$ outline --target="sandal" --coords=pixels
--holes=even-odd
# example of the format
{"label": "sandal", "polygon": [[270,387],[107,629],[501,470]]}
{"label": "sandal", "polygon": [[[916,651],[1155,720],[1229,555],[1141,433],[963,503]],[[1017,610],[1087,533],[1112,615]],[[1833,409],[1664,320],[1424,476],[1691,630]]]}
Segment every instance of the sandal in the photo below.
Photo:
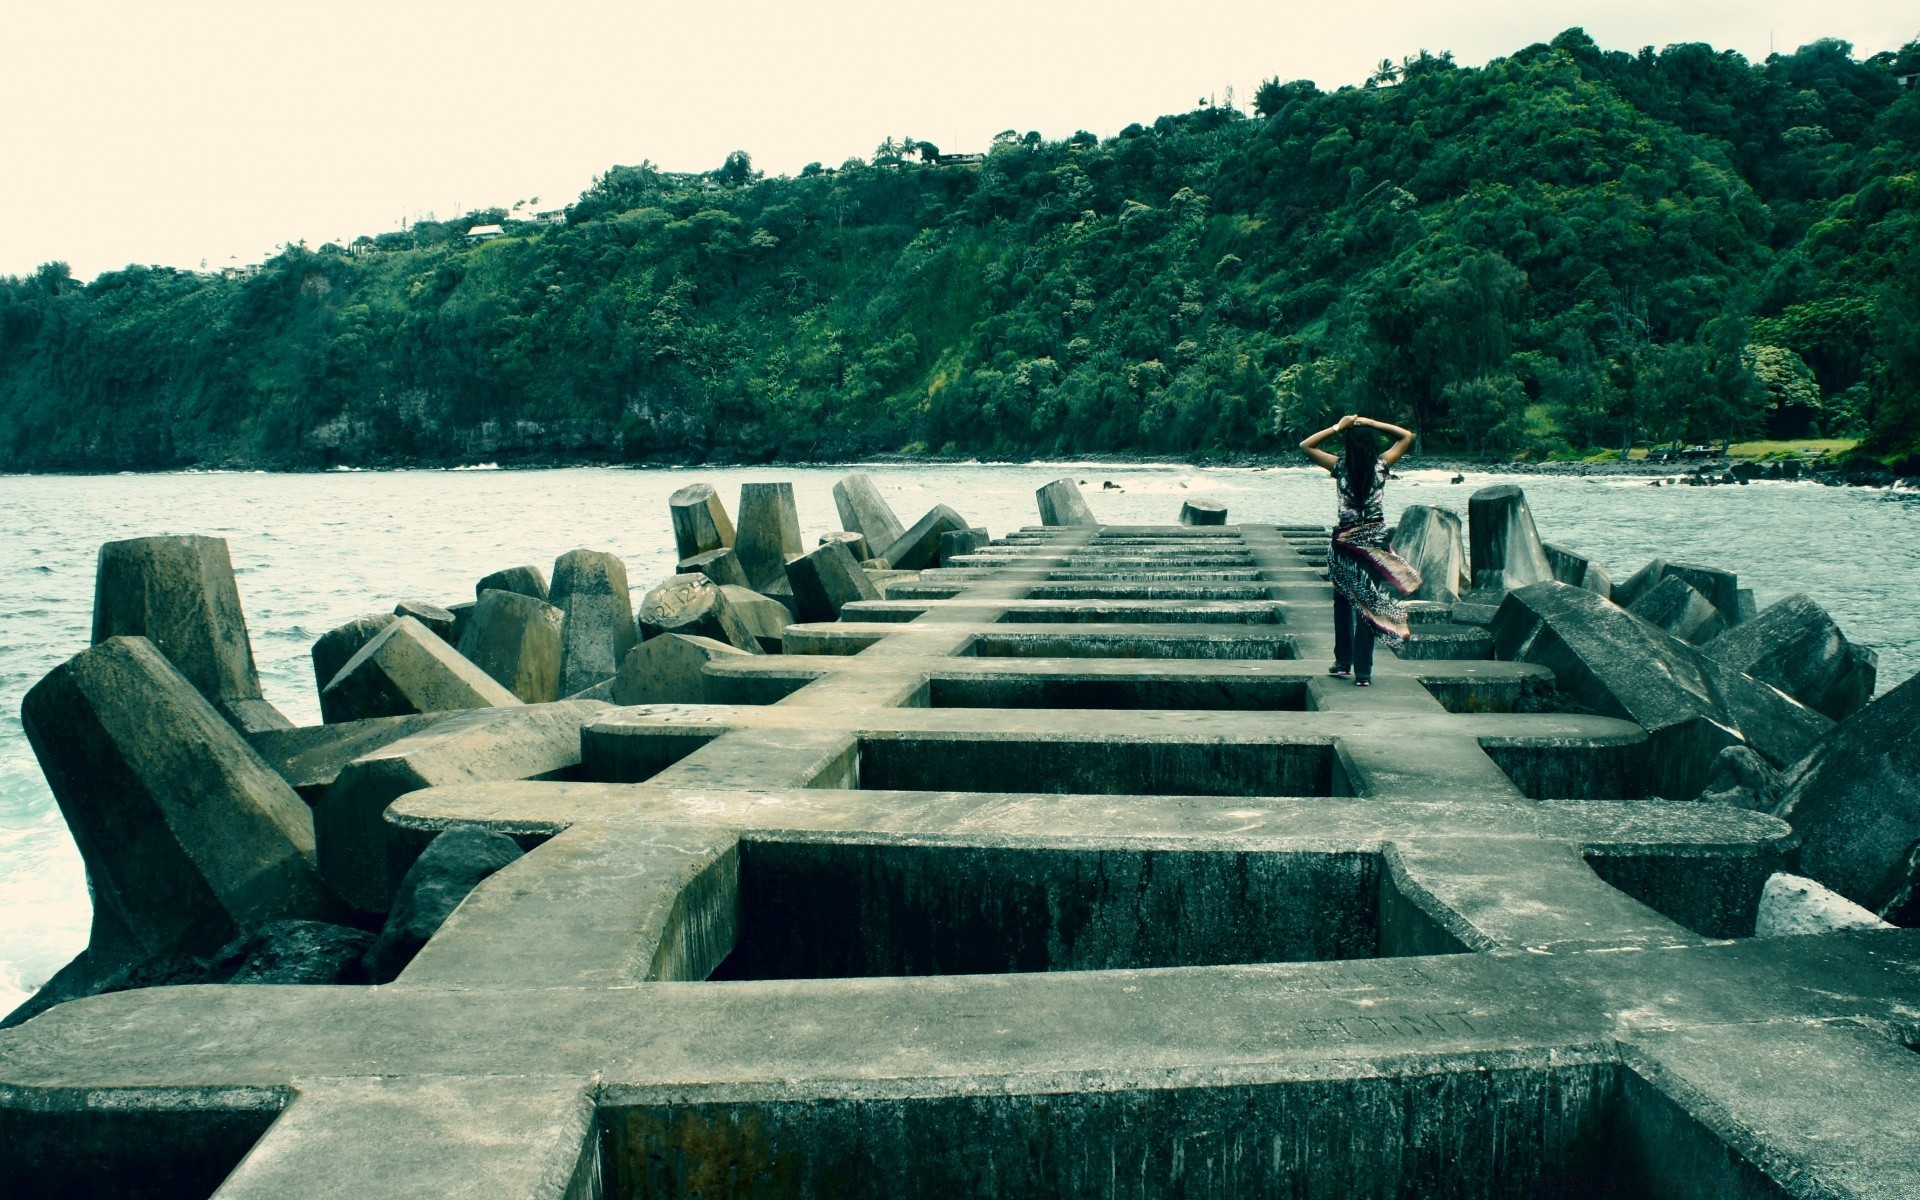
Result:
{"label": "sandal", "polygon": [[1328,673],[1333,676],[1340,677],[1345,677],[1349,675],[1351,671],[1351,666],[1337,663],[1330,667]]}
{"label": "sandal", "polygon": [[1371,687],[1371,682],[1370,678],[1354,678],[1354,685],[1357,687]]}

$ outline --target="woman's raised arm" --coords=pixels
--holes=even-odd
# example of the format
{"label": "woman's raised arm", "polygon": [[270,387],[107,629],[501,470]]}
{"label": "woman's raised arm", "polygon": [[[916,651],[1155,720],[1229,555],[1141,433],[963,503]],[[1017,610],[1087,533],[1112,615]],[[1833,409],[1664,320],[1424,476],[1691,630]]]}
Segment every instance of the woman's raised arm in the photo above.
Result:
{"label": "woman's raised arm", "polygon": [[1341,418],[1337,423],[1311,435],[1299,444],[1299,448],[1316,464],[1330,471],[1335,469],[1339,461],[1336,456],[1318,448],[1322,442],[1336,434],[1344,431],[1359,419],[1354,415],[1349,414]]}
{"label": "woman's raised arm", "polygon": [[1370,418],[1358,418],[1354,423],[1373,428],[1395,437],[1397,441],[1380,455],[1380,463],[1390,467],[1406,454],[1415,441],[1415,433],[1405,428],[1391,423],[1374,420]]}

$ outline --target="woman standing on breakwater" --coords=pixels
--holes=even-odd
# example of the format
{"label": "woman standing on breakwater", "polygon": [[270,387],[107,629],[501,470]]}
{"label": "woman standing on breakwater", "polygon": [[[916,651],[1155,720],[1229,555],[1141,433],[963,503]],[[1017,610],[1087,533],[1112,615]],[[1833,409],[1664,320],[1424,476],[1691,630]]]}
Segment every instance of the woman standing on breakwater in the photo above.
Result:
{"label": "woman standing on breakwater", "polygon": [[[1410,449],[1416,435],[1403,427],[1349,414],[1333,425],[1310,436],[1299,445],[1311,460],[1334,475],[1340,512],[1329,555],[1329,576],[1334,588],[1335,661],[1329,673],[1344,677],[1351,672],[1356,686],[1370,686],[1375,635],[1397,650],[1408,634],[1403,597],[1420,587],[1420,572],[1391,551],[1391,535],[1385,525],[1382,500],[1388,469]],[[1337,432],[1345,434],[1345,456],[1340,459],[1318,447]],[[1382,453],[1375,430],[1392,435],[1397,440]]]}

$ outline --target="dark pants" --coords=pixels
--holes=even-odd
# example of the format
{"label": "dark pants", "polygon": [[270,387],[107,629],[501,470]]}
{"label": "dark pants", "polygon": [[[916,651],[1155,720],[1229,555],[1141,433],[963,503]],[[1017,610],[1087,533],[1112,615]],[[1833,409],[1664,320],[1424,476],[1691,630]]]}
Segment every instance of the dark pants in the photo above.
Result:
{"label": "dark pants", "polygon": [[1343,596],[1336,593],[1334,600],[1335,665],[1351,666],[1357,679],[1371,679],[1376,631],[1372,624]]}

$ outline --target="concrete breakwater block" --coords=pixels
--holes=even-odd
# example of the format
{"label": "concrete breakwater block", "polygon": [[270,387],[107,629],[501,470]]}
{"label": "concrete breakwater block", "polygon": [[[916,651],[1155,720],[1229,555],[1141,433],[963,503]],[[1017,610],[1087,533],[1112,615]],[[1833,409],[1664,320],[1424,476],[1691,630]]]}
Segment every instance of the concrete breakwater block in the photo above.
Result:
{"label": "concrete breakwater block", "polygon": [[1556,580],[1589,590],[1611,599],[1613,587],[1611,576],[1607,569],[1584,554],[1549,543],[1542,543]]}
{"label": "concrete breakwater block", "polygon": [[1711,602],[1684,579],[1676,575],[1668,575],[1652,588],[1642,591],[1628,607],[1630,613],[1682,641],[1698,644],[1711,640],[1725,629],[1725,621]]}
{"label": "concrete breakwater block", "polygon": [[733,547],[736,539],[735,529],[718,495],[709,484],[695,482],[677,490],[669,497],[670,516],[676,544],[678,558],[684,560],[709,551]]}
{"label": "concrete breakwater block", "polygon": [[881,554],[895,570],[916,571],[938,566],[941,536],[946,533],[964,531],[971,528],[969,522],[951,507],[941,504],[933,507]]}
{"label": "concrete breakwater block", "polygon": [[1555,578],[1522,489],[1513,485],[1496,485],[1477,490],[1469,499],[1470,568],[1473,588],[1512,590]]}
{"label": "concrete breakwater block", "polygon": [[456,622],[455,615],[447,608],[422,600],[404,600],[395,605],[393,615],[412,617],[449,644],[457,644],[457,638],[454,633]]}
{"label": "concrete breakwater block", "polygon": [[946,564],[963,555],[970,554],[990,544],[991,539],[986,528],[976,528],[942,533],[940,538],[939,561]]}
{"label": "concrete breakwater block", "polygon": [[206,955],[237,936],[273,921],[292,918],[331,919],[342,911],[314,867],[315,838],[307,806],[189,681],[145,638],[111,637],[59,666],[25,695],[21,714],[25,732],[86,863],[95,907],[94,936],[89,952],[97,965],[167,954]]}
{"label": "concrete breakwater block", "polygon": [[416,620],[399,616],[348,660],[320,695],[323,720],[333,722],[443,710],[518,705],[522,701]]}
{"label": "concrete breakwater block", "polygon": [[864,562],[873,557],[873,550],[865,536],[857,532],[838,531],[822,534],[819,541],[822,546],[830,542],[837,542],[845,546],[857,561]]}
{"label": "concrete breakwater block", "polygon": [[1554,672],[1558,688],[1590,711],[1635,722],[1648,731],[1650,754],[1649,788],[1670,800],[1691,800],[1704,789],[1714,757],[1727,745],[1746,743],[1775,766],[1785,766],[1803,756],[1833,723],[1770,687],[1722,667],[1695,648],[1655,628],[1594,593],[1550,580],[1509,593],[1492,623],[1496,658],[1542,665]]}
{"label": "concrete breakwater block", "polygon": [[1070,478],[1063,478],[1045,485],[1035,492],[1042,526],[1090,526],[1098,524],[1086,503],[1076,482]]}
{"label": "concrete breakwater block", "polygon": [[321,635],[313,644],[310,650],[317,690],[323,692],[342,667],[368,643],[397,618],[391,613],[373,613],[357,617]]}
{"label": "concrete breakwater block", "polygon": [[458,646],[459,653],[522,701],[529,704],[550,702],[558,698],[565,618],[560,608],[529,595],[499,590],[483,592]]}
{"label": "concrete breakwater block", "polygon": [[456,829],[437,834],[407,871],[397,886],[392,909],[377,938],[365,952],[364,970],[369,982],[380,984],[392,981],[477,885],[524,855],[516,841],[502,834],[478,829]]}
{"label": "concrete breakwater block", "polygon": [[225,539],[190,535],[140,538],[104,543],[98,553],[91,641],[99,643],[116,636],[146,637],[225,717],[243,731],[291,725],[263,697]]}
{"label": "concrete breakwater block", "polygon": [[489,589],[514,593],[545,601],[550,597],[547,578],[537,565],[521,565],[490,573],[476,582],[475,589],[476,603]]}
{"label": "concrete breakwater block", "polygon": [[1391,540],[1395,553],[1418,569],[1422,582],[1412,599],[1452,604],[1471,588],[1461,522],[1458,514],[1448,509],[1425,505],[1408,505],[1402,512]]}
{"label": "concrete breakwater block", "polygon": [[1630,607],[1633,602],[1664,579],[1667,563],[1663,558],[1654,558],[1624,579],[1615,584],[1611,598],[1623,607]]}
{"label": "concrete breakwater block", "polygon": [[766,654],[782,653],[785,629],[795,621],[794,612],[788,604],[744,587],[728,585],[721,589],[731,609]]}
{"label": "concrete breakwater block", "polygon": [[1759,902],[1754,933],[1756,937],[1816,935],[1852,929],[1885,929],[1893,927],[1871,912],[1812,879],[1785,873],[1776,873],[1767,880]]}
{"label": "concrete breakwater block", "polygon": [[743,484],[741,490],[738,531],[734,546],[750,587],[766,592],[770,587],[785,588],[785,563],[804,552],[791,482]]}
{"label": "concrete breakwater block", "polygon": [[643,642],[629,652],[612,684],[612,702],[622,706],[668,703],[706,703],[708,699],[704,670],[707,663],[719,657],[750,656],[750,652],[706,637],[664,633]]}
{"label": "concrete breakwater block", "polygon": [[1741,619],[1740,591],[1737,574],[1719,568],[1697,564],[1670,562],[1664,569],[1663,578],[1679,577],[1707,598],[1721,615],[1727,626],[1737,625]]}
{"label": "concrete breakwater block", "polygon": [[556,559],[549,601],[564,613],[558,694],[568,696],[612,677],[637,639],[625,562],[610,552],[574,549]]}
{"label": "concrete breakwater block", "polygon": [[879,590],[845,545],[838,542],[829,542],[785,565],[799,620],[808,622],[837,621],[842,607],[855,601],[880,599]]}
{"label": "concrete breakwater block", "polygon": [[891,545],[903,535],[904,529],[898,517],[880,494],[869,474],[856,472],[845,477],[833,486],[833,495],[843,529],[863,535],[869,547],[877,548]]}
{"label": "concrete breakwater block", "polygon": [[1187,526],[1225,525],[1227,521],[1228,509],[1227,505],[1211,497],[1200,496],[1191,498],[1183,502],[1179,515],[1179,524]]}
{"label": "concrete breakwater block", "polygon": [[1825,610],[1804,594],[1797,593],[1780,600],[1741,625],[1714,638],[1702,648],[1706,654],[1726,666],[1771,685],[1833,719],[1844,720],[1868,704],[1877,684],[1877,654],[1870,648],[1851,644]]}
{"label": "concrete breakwater block", "polygon": [[1791,823],[1802,839],[1797,869],[1882,916],[1909,905],[1916,883],[1916,850],[1920,850],[1920,676],[1914,676],[1835,727],[1804,760],[1793,765],[1779,780],[1781,798],[1773,814]]}
{"label": "concrete breakwater block", "polygon": [[752,653],[762,652],[754,633],[734,609],[726,590],[716,586],[703,575],[683,574],[670,577],[646,593],[640,608],[638,621],[642,638],[649,639],[664,633],[677,633],[710,638]]}
{"label": "concrete breakwater block", "polygon": [[262,731],[246,735],[249,744],[312,808],[350,763],[393,742],[460,715],[456,710]]}
{"label": "concrete breakwater block", "polygon": [[729,547],[707,552],[679,562],[676,567],[676,574],[694,573],[704,575],[717,585],[749,587],[746,575],[734,550]]}
{"label": "concrete breakwater block", "polygon": [[580,729],[608,707],[595,701],[563,701],[557,703],[468,712],[391,743],[346,766],[312,812],[320,873],[345,901],[368,913],[388,912],[395,885],[424,846],[426,840],[397,830],[382,819],[389,805],[400,796],[422,788],[459,783],[554,778],[580,762]]}

